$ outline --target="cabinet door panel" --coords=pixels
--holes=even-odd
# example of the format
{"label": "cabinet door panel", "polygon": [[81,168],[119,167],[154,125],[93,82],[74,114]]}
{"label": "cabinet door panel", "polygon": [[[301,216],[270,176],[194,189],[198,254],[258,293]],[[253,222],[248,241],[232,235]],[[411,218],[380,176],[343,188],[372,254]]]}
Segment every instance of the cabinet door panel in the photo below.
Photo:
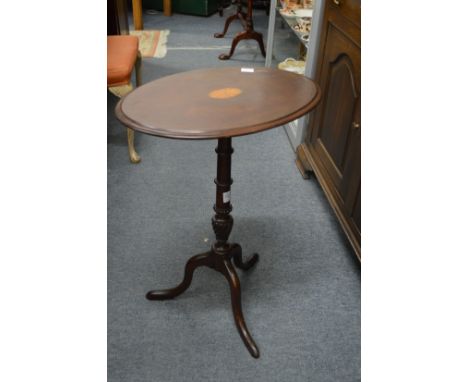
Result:
{"label": "cabinet door panel", "polygon": [[336,188],[340,190],[340,186],[347,163],[351,156],[352,136],[356,113],[360,106],[360,48],[331,22],[329,24],[320,76],[320,84],[323,90],[324,97],[317,114],[317,123],[314,128],[312,139],[312,143]]}
{"label": "cabinet door panel", "polygon": [[351,131],[351,123],[357,98],[356,90],[353,83],[352,66],[348,56],[340,54],[335,60],[329,64],[329,71],[328,76],[329,82],[326,91],[325,105],[322,122],[320,127],[319,138],[336,166],[341,174],[343,170],[344,160],[347,149],[348,138]]}
{"label": "cabinet door panel", "polygon": [[342,180],[339,186],[339,193],[343,196],[344,206],[347,214],[352,215],[355,204],[357,194],[359,191],[361,179],[360,173],[361,163],[361,130],[360,123],[361,125],[360,116],[360,97],[356,103],[356,107],[353,114],[351,131],[349,134],[349,140],[348,151],[346,157],[346,163],[343,174]]}

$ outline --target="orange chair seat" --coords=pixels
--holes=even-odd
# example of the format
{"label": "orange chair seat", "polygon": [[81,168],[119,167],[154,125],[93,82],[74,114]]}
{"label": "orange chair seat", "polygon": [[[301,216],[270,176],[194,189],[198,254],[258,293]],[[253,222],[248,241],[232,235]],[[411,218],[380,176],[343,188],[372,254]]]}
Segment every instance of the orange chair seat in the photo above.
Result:
{"label": "orange chair seat", "polygon": [[121,35],[117,36],[107,36],[107,86],[110,87],[124,85],[130,82],[131,75],[138,53],[138,37],[125,35]]}

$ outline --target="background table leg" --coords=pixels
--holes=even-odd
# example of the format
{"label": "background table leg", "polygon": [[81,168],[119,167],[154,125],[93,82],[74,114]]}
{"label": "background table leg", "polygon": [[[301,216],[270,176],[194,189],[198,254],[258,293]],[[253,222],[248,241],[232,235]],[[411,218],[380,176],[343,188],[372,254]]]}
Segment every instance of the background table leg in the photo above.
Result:
{"label": "background table leg", "polygon": [[133,14],[134,26],[135,30],[143,30],[143,26],[142,5],[142,0],[132,0],[132,6]]}
{"label": "background table leg", "polygon": [[164,15],[166,16],[170,16],[172,15],[171,0],[164,0],[163,3],[163,7]]}

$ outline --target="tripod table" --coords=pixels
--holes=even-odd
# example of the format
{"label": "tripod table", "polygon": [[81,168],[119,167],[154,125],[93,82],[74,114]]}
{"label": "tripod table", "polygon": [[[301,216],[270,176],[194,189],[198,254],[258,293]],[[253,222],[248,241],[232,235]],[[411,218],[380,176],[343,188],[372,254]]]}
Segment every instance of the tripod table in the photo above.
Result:
{"label": "tripod table", "polygon": [[227,18],[224,27],[223,32],[214,34],[214,38],[223,38],[227,32],[230,25],[234,20],[239,20],[243,27],[243,31],[236,34],[232,42],[230,51],[228,54],[224,53],[219,55],[219,60],[228,60],[233,54],[238,43],[242,40],[247,40],[251,39],[256,40],[260,48],[263,58],[266,55],[263,40],[263,35],[254,29],[253,18],[253,0],[247,0],[247,12],[243,12],[243,4],[244,0],[236,0],[236,13]]}
{"label": "tripod table", "polygon": [[207,266],[223,274],[230,286],[233,315],[239,333],[245,345],[253,357],[259,358],[259,351],[246,326],[242,311],[240,282],[233,264],[243,270],[247,270],[258,261],[258,254],[254,254],[249,260],[243,261],[241,245],[227,241],[233,225],[231,213],[230,193],[232,181],[231,176],[232,137],[256,133],[285,124],[300,117],[313,109],[320,100],[320,91],[317,85],[307,77],[284,71],[267,68],[253,68],[226,67],[189,71],[161,78],[139,87],[118,102],[116,109],[116,115],[123,124],[130,128],[143,133],[167,138],[184,139],[218,139],[217,154],[216,198],[212,225],[216,238],[209,251],[191,257],[186,264],[183,281],[177,286],[171,289],[149,291],[146,296],[148,300],[160,300],[171,299],[183,293],[190,285],[194,271],[198,266]]}

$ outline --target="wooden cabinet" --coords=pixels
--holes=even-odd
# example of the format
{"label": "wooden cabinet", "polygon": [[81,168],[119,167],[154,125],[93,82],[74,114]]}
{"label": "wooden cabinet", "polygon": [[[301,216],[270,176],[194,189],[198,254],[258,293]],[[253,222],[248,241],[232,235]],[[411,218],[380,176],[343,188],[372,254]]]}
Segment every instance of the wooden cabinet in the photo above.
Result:
{"label": "wooden cabinet", "polygon": [[297,149],[297,165],[305,177],[308,171],[313,171],[321,185],[357,255],[360,259],[361,220],[360,216],[361,200],[360,148],[361,133],[360,106],[361,102],[360,71],[360,0],[326,0],[325,10],[321,35],[317,80],[322,90],[322,100],[311,118],[304,141]]}

